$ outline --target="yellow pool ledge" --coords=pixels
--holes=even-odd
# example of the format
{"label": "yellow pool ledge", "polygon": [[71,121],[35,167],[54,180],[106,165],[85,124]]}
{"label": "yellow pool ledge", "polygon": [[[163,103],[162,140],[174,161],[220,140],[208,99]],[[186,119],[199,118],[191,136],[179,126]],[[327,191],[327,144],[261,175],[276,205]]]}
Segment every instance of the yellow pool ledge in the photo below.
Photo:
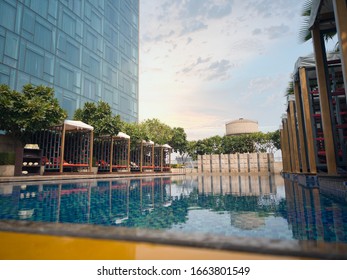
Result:
{"label": "yellow pool ledge", "polygon": [[0,232],[0,259],[5,260],[264,260],[283,259],[287,260],[294,259],[304,259],[299,257],[270,255],[262,254],[221,250],[213,249],[202,249],[190,247],[164,245],[141,242],[118,241],[114,240],[96,239],[76,237],[56,236],[11,232]]}

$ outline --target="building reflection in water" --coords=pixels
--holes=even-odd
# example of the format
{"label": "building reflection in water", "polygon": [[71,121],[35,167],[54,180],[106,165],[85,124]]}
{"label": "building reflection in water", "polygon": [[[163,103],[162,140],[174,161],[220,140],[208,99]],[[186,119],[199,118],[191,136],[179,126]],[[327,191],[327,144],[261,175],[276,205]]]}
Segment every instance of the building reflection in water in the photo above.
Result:
{"label": "building reflection in water", "polygon": [[0,185],[0,220],[13,219],[60,223],[80,223],[144,228],[234,236],[262,237],[276,239],[320,240],[347,242],[347,207],[321,195],[318,189],[303,188],[294,182],[285,180],[280,176],[266,176],[236,175],[230,176],[196,175],[194,176],[181,176],[108,180],[102,180],[47,182],[14,185]]}
{"label": "building reflection in water", "polygon": [[[277,192],[276,177],[267,175],[257,176],[259,175],[235,175],[231,176],[213,175],[198,176],[198,190],[201,201],[206,200],[210,206],[214,211],[227,211],[230,221],[230,226],[237,228],[232,230],[239,235],[239,230],[244,231],[256,230],[260,228],[265,228],[266,221],[270,218],[276,219],[277,216],[282,220],[280,202],[283,207],[284,195],[284,190]],[[281,177],[277,176],[277,180],[279,183],[279,188],[283,187],[283,181]]]}
{"label": "building reflection in water", "polygon": [[254,196],[276,194],[275,181],[275,177],[267,175],[262,176],[254,175],[245,175],[223,176],[204,175],[198,177],[199,187],[199,193],[214,194],[214,195],[221,194],[230,194],[238,196]]}

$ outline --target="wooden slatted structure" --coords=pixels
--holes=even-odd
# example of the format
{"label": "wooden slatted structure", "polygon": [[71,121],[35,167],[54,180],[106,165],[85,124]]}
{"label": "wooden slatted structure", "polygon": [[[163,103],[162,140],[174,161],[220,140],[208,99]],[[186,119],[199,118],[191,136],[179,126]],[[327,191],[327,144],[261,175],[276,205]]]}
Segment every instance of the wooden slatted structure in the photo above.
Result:
{"label": "wooden slatted structure", "polygon": [[109,172],[125,171],[129,171],[130,161],[130,136],[124,133],[120,132],[115,136],[100,136],[94,139],[94,158],[96,163],[98,167],[98,173]]}
{"label": "wooden slatted structure", "polygon": [[[321,154],[325,157],[328,175],[334,176],[342,172],[339,166],[340,158],[345,154],[342,148],[346,148],[346,145],[337,142],[336,133],[336,129],[341,130],[346,129],[347,125],[346,123],[334,125],[335,119],[339,117],[332,105],[334,105],[334,99],[332,93],[337,92],[333,89],[334,85],[331,82],[328,63],[328,54],[326,50],[326,46],[324,36],[332,32],[336,32],[337,37],[339,44],[339,50],[342,78],[343,84],[346,85],[347,81],[347,42],[346,38],[347,28],[347,5],[346,0],[313,0],[312,3],[310,17],[308,21],[308,28],[311,32],[313,44],[318,88],[318,97],[320,105],[320,118],[323,129],[324,137],[324,150]],[[344,134],[338,131],[338,134],[342,135]],[[346,169],[346,163],[344,163],[344,169]],[[342,170],[343,174],[346,170]]]}
{"label": "wooden slatted structure", "polygon": [[120,132],[119,132],[117,136],[113,138],[113,143],[112,162],[111,167],[112,165],[112,171],[130,171],[130,136],[124,133]]}
{"label": "wooden slatted structure", "polygon": [[33,139],[34,143],[37,143],[42,150],[43,162],[45,166],[45,174],[72,172],[91,172],[92,168],[93,134],[93,127],[80,121],[65,120],[63,124],[38,132],[33,135]]}
{"label": "wooden slatted structure", "polygon": [[[347,114],[346,95],[344,87],[343,75],[339,53],[331,53],[327,55],[326,73],[329,78],[329,85],[323,94],[320,89],[317,72],[317,67],[314,57],[309,57],[299,58],[295,66],[294,81],[297,85],[296,88],[295,100],[297,111],[302,110],[302,113],[298,115],[297,129],[299,132],[298,140],[300,152],[300,162],[301,166],[307,166],[303,170],[311,173],[322,172],[326,172],[334,170],[346,171],[347,167]],[[328,110],[328,120],[323,121],[324,117],[322,103],[329,103],[324,110]],[[329,127],[323,124],[329,122]],[[322,98],[322,93],[326,98]],[[300,133],[304,134],[300,137]]]}
{"label": "wooden slatted structure", "polygon": [[159,172],[170,172],[171,170],[171,164],[170,166],[171,158],[171,154],[172,148],[167,144],[163,145],[155,145],[154,150],[154,171]]}
{"label": "wooden slatted structure", "polygon": [[94,148],[93,155],[94,159],[93,160],[98,168],[98,173],[99,173],[111,172],[112,144],[113,140],[112,136],[99,136],[94,139]]}
{"label": "wooden slatted structure", "polygon": [[143,140],[131,149],[130,154],[130,170],[133,172],[143,172],[154,171],[154,142],[150,141],[146,142],[147,141]]}
{"label": "wooden slatted structure", "polygon": [[155,146],[153,141],[147,141],[149,142],[142,143],[142,161],[141,172],[149,172],[154,171],[154,146]]}

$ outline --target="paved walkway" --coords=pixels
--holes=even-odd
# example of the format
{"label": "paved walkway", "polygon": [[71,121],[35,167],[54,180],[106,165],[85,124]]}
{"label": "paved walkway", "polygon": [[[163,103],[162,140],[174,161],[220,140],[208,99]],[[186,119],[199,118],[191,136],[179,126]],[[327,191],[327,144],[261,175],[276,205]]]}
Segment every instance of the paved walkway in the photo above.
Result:
{"label": "paved walkway", "polygon": [[152,172],[144,173],[136,173],[124,172],[104,174],[84,174],[81,172],[72,173],[60,175],[42,175],[22,176],[4,177],[0,177],[0,183],[13,182],[23,182],[40,181],[63,180],[86,179],[104,179],[115,178],[113,179],[121,178],[125,178],[148,177],[159,177],[168,176],[181,175],[185,175],[184,170],[174,170],[173,172],[163,173]]}

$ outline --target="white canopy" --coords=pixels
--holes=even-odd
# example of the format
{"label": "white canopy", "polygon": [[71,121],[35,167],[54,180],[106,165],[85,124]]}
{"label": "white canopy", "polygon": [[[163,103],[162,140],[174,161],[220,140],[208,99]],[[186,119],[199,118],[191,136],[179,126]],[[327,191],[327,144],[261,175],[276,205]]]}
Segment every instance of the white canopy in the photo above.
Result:
{"label": "white canopy", "polygon": [[87,124],[82,122],[83,121],[66,120],[64,122],[65,128],[66,130],[83,129],[92,130],[95,129],[91,126]]}
{"label": "white canopy", "polygon": [[314,24],[316,20],[321,4],[322,1],[320,0],[313,0],[312,3],[310,14],[310,17],[308,23],[308,27],[310,30]]}
{"label": "white canopy", "polygon": [[[333,1],[331,0],[312,0],[312,4],[310,13],[310,17],[308,21],[308,29],[312,29],[314,25],[318,20],[321,25],[323,24],[325,30],[330,29],[331,29],[335,26],[335,22],[329,18],[332,16],[330,15],[334,13],[334,8]],[[330,17],[328,18],[325,16],[329,15]]]}
{"label": "white canopy", "polygon": [[164,144],[162,147],[171,149],[171,146],[167,144]]}
{"label": "white canopy", "polygon": [[117,135],[117,137],[123,138],[130,139],[130,136],[122,132],[119,132]]}
{"label": "white canopy", "polygon": [[[299,57],[296,62],[294,68],[294,74],[298,72],[299,68],[306,67],[316,67],[315,59],[313,56],[309,56],[307,57]],[[339,60],[340,58],[340,53],[338,52],[330,52],[326,54],[327,57],[327,61]]]}

